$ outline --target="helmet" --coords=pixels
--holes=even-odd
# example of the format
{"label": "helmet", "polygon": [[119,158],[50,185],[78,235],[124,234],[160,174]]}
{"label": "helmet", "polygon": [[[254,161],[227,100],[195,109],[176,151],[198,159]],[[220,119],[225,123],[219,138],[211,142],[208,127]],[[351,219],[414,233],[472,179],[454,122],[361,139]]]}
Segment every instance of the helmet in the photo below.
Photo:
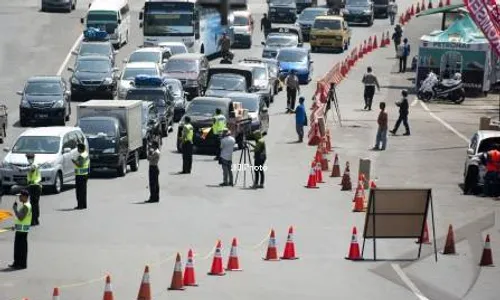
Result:
{"label": "helmet", "polygon": [[27,153],[26,156],[27,159],[33,159],[35,156],[35,154],[33,153]]}

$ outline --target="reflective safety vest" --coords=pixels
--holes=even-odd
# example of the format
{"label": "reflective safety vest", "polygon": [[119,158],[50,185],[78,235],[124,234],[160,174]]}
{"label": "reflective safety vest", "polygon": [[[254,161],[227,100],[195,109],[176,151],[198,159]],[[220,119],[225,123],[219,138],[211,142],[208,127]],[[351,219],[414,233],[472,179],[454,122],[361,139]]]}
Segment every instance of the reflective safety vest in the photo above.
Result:
{"label": "reflective safety vest", "polygon": [[32,208],[31,203],[27,202],[23,205],[27,207],[28,211],[25,217],[22,221],[16,218],[14,227],[16,232],[28,232],[32,221]]}
{"label": "reflective safety vest", "polygon": [[184,129],[186,132],[184,136],[184,141],[182,142],[193,142],[193,126],[190,124],[185,124],[184,127]]}
{"label": "reflective safety vest", "polygon": [[486,166],[487,172],[496,172],[500,171],[500,151],[496,150],[492,150],[488,152],[488,160]]}
{"label": "reflective safety vest", "polygon": [[75,175],[88,175],[89,171],[90,161],[89,156],[87,152],[83,152],[85,153],[81,153],[80,156],[83,160],[83,161],[82,165],[79,166],[75,165]]}
{"label": "reflective safety vest", "polygon": [[39,166],[35,165],[34,164],[34,169],[28,171],[27,176],[27,181],[28,185],[40,185],[41,179],[42,179],[40,170]]}
{"label": "reflective safety vest", "polygon": [[221,114],[218,114],[214,116],[214,124],[213,122],[212,128],[213,134],[220,134],[226,127],[226,120],[225,116]]}

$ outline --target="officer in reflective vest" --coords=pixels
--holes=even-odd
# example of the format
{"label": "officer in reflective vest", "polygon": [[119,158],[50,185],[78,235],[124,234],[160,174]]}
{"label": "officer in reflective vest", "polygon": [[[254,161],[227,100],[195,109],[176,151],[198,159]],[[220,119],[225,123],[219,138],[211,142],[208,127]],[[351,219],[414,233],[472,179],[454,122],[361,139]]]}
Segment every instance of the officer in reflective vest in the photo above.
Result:
{"label": "officer in reflective vest", "polygon": [[482,159],[486,166],[487,173],[485,174],[484,181],[485,185],[484,186],[484,194],[487,196],[497,196],[499,191],[498,186],[498,178],[500,170],[500,151],[496,149],[500,149],[500,145],[495,145],[494,149],[489,151],[483,155]]}
{"label": "officer in reflective vest", "polygon": [[31,203],[28,200],[29,196],[29,192],[23,189],[19,195],[19,200],[22,204],[22,207],[18,210],[18,204],[16,201],[13,205],[13,210],[16,217],[14,229],[15,230],[14,251],[14,261],[9,267],[13,269],[27,269],[27,262],[28,244],[27,239],[29,230],[32,223],[32,212],[33,212]]}
{"label": "officer in reflective vest", "polygon": [[249,142],[247,143],[254,148],[254,161],[253,165],[255,177],[254,175],[254,183],[252,187],[255,189],[260,188],[264,188],[265,177],[264,172],[265,166],[264,166],[266,159],[266,145],[262,133],[259,131],[253,134],[256,141],[255,145]]}
{"label": "officer in reflective vest", "polygon": [[221,109],[217,108],[215,112],[215,114],[213,118],[214,119],[212,127],[212,135],[213,133],[215,140],[216,138],[216,156],[213,160],[219,160],[220,152],[220,145],[221,135],[224,129],[226,129],[226,119],[224,115],[222,113]]}
{"label": "officer in reflective vest", "polygon": [[77,158],[72,160],[74,165],[75,177],[75,188],[77,201],[77,205],[75,209],[79,210],[87,208],[87,184],[89,172],[90,164],[90,160],[85,144],[80,143],[77,148],[79,153]]}
{"label": "officer in reflective vest", "polygon": [[193,127],[191,124],[191,120],[189,116],[184,117],[184,124],[182,132],[182,151],[183,163],[182,174],[190,174],[192,166],[193,146],[193,138],[194,132]]}
{"label": "officer in reflective vest", "polygon": [[23,172],[27,172],[27,184],[30,197],[30,202],[32,206],[32,226],[39,225],[39,214],[40,216],[39,202],[42,189],[41,182],[42,178],[39,166],[35,162],[35,154],[31,153],[27,153],[26,156],[28,162],[28,166],[24,167],[17,166],[17,170],[18,169]]}

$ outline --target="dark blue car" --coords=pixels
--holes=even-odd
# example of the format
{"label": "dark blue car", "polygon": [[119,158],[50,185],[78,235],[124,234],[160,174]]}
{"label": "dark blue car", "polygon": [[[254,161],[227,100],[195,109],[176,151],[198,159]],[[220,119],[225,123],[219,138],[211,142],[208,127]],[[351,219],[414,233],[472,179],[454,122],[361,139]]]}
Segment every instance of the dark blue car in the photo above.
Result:
{"label": "dark blue car", "polygon": [[280,50],[276,58],[278,60],[280,69],[279,71],[281,79],[285,78],[291,70],[295,70],[296,74],[299,78],[300,84],[307,84],[311,80],[313,71],[313,62],[311,59],[310,53],[308,49],[300,48],[285,48]]}

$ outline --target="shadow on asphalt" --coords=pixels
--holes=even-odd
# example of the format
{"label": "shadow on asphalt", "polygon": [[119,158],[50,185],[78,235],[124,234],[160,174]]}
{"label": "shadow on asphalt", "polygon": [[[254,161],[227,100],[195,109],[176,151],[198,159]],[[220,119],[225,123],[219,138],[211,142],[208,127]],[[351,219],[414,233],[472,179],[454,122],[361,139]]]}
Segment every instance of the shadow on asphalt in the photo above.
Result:
{"label": "shadow on asphalt", "polygon": [[74,208],[63,208],[59,209],[56,209],[56,211],[65,212],[69,212],[76,211],[76,209]]}

